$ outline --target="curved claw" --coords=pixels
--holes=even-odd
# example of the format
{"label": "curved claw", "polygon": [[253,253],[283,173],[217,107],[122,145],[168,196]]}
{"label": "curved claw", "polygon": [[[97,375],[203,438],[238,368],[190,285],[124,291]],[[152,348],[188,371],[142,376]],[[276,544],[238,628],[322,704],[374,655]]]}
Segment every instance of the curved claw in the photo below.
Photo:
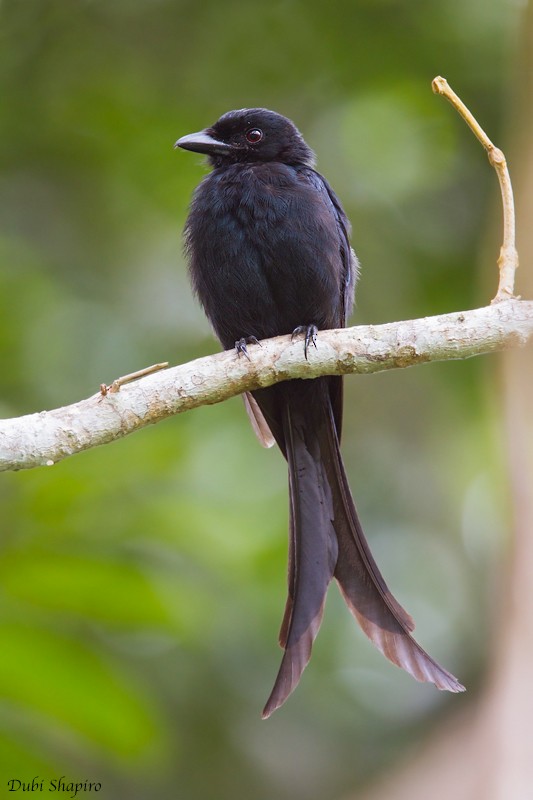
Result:
{"label": "curved claw", "polygon": [[294,329],[291,336],[291,342],[297,336],[303,334],[305,335],[304,342],[304,354],[307,361],[308,356],[308,349],[311,343],[316,349],[317,345],[316,343],[317,339],[318,329],[315,324],[311,324],[307,325],[301,325]]}
{"label": "curved claw", "polygon": [[246,337],[241,337],[239,340],[235,341],[235,347],[238,357],[242,354],[249,360],[250,360],[248,353],[247,346],[249,344],[256,344],[261,346],[260,342],[254,335]]}

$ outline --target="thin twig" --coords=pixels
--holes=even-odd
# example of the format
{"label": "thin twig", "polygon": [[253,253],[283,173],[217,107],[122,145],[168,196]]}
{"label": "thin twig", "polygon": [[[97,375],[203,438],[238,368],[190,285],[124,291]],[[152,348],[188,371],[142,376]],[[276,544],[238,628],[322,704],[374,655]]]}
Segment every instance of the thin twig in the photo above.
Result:
{"label": "thin twig", "polygon": [[503,206],[503,240],[498,261],[500,277],[497,294],[492,301],[493,303],[514,297],[514,280],[519,261],[515,243],[515,220],[514,201],[511,181],[505,157],[502,151],[495,146],[469,110],[449,85],[445,78],[438,76],[432,81],[432,87],[434,92],[445,97],[463,118],[487,152],[490,164],[495,168],[499,181]]}
{"label": "thin twig", "polygon": [[107,396],[108,393],[114,393],[119,391],[122,386],[145,376],[159,371],[168,367],[169,362],[161,362],[120,377],[114,380],[110,385],[102,384],[100,386],[100,392],[102,396]]}

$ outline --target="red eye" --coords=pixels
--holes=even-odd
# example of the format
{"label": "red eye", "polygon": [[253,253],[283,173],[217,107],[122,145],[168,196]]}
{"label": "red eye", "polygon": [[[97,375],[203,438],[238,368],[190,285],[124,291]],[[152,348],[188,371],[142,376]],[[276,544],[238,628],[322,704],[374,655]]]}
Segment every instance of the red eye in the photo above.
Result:
{"label": "red eye", "polygon": [[246,132],[246,138],[248,142],[252,144],[256,144],[263,139],[263,133],[260,129],[256,128],[252,128]]}

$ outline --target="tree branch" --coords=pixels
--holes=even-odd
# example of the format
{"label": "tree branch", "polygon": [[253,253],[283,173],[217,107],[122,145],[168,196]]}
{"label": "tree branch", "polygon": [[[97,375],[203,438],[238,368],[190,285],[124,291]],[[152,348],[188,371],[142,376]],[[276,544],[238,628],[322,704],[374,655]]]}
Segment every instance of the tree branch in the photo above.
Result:
{"label": "tree branch", "polygon": [[514,297],[514,283],[515,273],[519,263],[518,254],[515,244],[515,221],[514,198],[510,176],[504,153],[497,147],[493,143],[467,107],[449,85],[445,78],[438,76],[432,81],[432,87],[434,92],[445,97],[458,112],[468,125],[478,140],[486,150],[490,164],[495,168],[498,177],[502,199],[503,217],[503,239],[498,262],[500,277],[497,293],[492,302],[497,302]]}
{"label": "tree branch", "polygon": [[251,359],[238,358],[232,350],[163,371],[166,364],[159,364],[117,379],[109,386],[102,383],[99,394],[67,407],[0,422],[0,472],[53,464],[70,455],[114,440],[173,415],[202,405],[220,402],[232,396],[289,379],[353,373],[369,373],[432,361],[460,359],[524,344],[533,337],[533,302],[521,301],[513,297],[514,276],[518,261],[516,250],[513,193],[504,155],[492,142],[444,78],[438,77],[433,80],[433,90],[447,98],[465,120],[487,151],[499,177],[504,211],[504,236],[499,260],[500,284],[492,305],[480,309],[402,322],[321,332],[316,350],[311,348],[308,359],[304,358],[301,343],[288,342],[286,337],[277,337],[250,348]]}
{"label": "tree branch", "polygon": [[292,378],[310,379],[323,375],[370,373],[435,361],[461,359],[525,344],[533,338],[533,301],[507,300],[484,308],[407,321],[320,332],[316,349],[310,348],[308,361],[303,358],[302,341],[291,342],[288,336],[262,341],[261,346],[249,346],[250,362],[230,350],[152,374],[121,386],[120,390],[101,392],[70,406],[12,419],[0,421],[0,470],[16,470],[52,464],[81,451],[116,440],[150,424],[202,405],[217,403],[244,392]]}

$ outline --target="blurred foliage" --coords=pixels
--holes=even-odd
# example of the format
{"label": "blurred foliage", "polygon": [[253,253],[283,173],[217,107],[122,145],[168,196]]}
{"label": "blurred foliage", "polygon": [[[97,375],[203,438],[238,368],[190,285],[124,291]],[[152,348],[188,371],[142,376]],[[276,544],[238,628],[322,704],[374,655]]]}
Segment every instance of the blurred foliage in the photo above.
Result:
{"label": "blurred foliage", "polygon": [[[495,290],[498,231],[486,235],[498,189],[479,147],[447,104],[431,94],[430,80],[445,74],[495,140],[501,142],[503,110],[516,65],[514,52],[523,9],[510,0],[436,2],[277,0],[267,4],[206,0],[3,0],[0,9],[0,413],[6,417],[74,402],[116,376],[166,358],[175,364],[218,349],[189,289],[181,248],[181,232],[191,192],[205,171],[200,159],[171,149],[176,137],[211,124],[223,111],[248,105],[269,106],[295,119],[348,210],[362,267],[356,321],[379,322],[483,305]],[[468,703],[468,697],[445,697],[390,667],[359,634],[333,587],[311,665],[292,700],[266,724],[258,718],[279,663],[276,635],[284,603],[287,511],[285,467],[279,454],[257,448],[239,400],[196,411],[45,470],[3,475],[0,481],[0,779],[58,776],[102,781],[106,798],[331,798],[380,774],[448,708]],[[494,358],[348,379],[344,449],[356,499],[375,553],[392,588],[417,619],[420,640],[475,692],[484,661],[490,606],[508,526],[501,483]]]}

